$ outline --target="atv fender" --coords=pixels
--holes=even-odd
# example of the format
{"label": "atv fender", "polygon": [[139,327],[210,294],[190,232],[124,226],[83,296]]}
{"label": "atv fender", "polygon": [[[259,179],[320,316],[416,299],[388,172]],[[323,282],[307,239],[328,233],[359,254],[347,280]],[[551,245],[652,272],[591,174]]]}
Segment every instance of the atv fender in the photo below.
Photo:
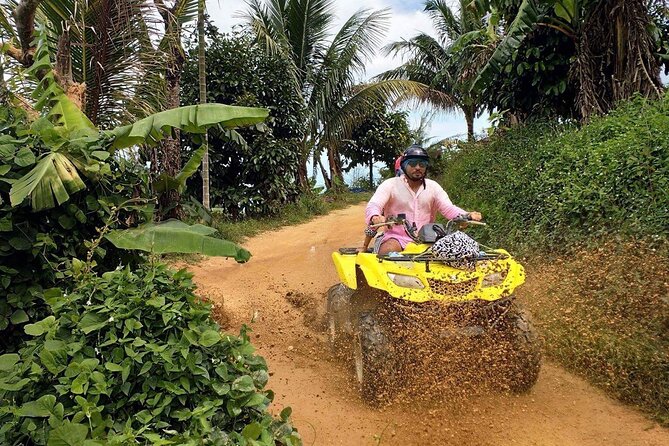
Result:
{"label": "atv fender", "polygon": [[351,289],[357,289],[356,266],[356,254],[343,254],[339,252],[334,252],[332,255],[333,261],[341,283]]}

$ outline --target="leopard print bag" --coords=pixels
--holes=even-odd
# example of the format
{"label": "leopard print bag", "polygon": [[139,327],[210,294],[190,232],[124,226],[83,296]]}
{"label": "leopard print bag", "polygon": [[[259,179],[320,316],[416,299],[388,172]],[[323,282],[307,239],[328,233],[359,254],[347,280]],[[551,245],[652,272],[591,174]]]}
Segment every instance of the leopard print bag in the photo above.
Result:
{"label": "leopard print bag", "polygon": [[476,266],[476,259],[480,253],[479,244],[473,239],[461,231],[456,231],[442,237],[433,244],[432,249],[433,252],[438,258],[450,260],[444,263],[454,268],[469,270],[474,270]]}

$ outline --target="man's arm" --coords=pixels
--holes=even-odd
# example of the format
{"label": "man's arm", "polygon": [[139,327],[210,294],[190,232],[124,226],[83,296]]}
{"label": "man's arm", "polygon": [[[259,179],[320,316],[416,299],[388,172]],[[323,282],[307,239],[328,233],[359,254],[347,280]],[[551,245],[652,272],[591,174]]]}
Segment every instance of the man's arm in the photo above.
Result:
{"label": "man's arm", "polygon": [[377,224],[385,221],[384,213],[384,209],[391,196],[392,188],[392,180],[386,180],[379,186],[372,197],[367,204],[365,214],[366,216],[365,221],[369,224]]}
{"label": "man's arm", "polygon": [[434,182],[435,190],[435,196],[434,198],[437,208],[442,215],[449,220],[455,218],[460,215],[468,213],[466,211],[453,204],[444,189],[438,183]]}

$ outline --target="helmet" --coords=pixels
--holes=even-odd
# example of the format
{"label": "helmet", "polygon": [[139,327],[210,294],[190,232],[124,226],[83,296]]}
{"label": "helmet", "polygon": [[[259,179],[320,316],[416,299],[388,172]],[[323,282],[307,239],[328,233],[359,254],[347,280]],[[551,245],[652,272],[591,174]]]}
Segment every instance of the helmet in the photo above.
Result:
{"label": "helmet", "polygon": [[415,158],[422,159],[429,161],[429,157],[427,152],[424,148],[417,144],[413,144],[405,150],[403,156],[403,160]]}
{"label": "helmet", "polygon": [[429,162],[429,157],[427,151],[418,144],[414,144],[406,149],[402,157],[401,167],[402,171],[406,174],[406,166],[411,159],[419,159],[424,161]]}

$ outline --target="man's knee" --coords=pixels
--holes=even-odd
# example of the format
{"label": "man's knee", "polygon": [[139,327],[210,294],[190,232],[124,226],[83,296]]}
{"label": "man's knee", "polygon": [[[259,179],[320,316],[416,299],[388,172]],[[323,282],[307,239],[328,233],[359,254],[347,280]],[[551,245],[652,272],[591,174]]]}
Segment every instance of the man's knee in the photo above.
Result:
{"label": "man's knee", "polygon": [[402,248],[400,244],[397,240],[393,239],[390,239],[382,243],[379,249],[379,254],[386,254],[390,252],[398,252],[402,251]]}

